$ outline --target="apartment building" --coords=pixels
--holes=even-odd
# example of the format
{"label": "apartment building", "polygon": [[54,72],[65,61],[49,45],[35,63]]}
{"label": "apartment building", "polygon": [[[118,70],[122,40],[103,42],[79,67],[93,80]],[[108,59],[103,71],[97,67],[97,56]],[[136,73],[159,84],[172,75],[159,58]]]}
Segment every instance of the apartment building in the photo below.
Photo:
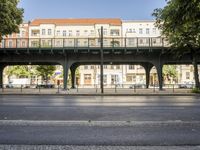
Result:
{"label": "apartment building", "polygon": [[29,30],[29,25],[28,23],[24,23],[20,25],[19,28],[19,33],[13,33],[9,35],[3,37],[3,39],[0,44],[0,47],[14,48],[18,47],[25,48],[28,46]]}
{"label": "apartment building", "polygon": [[[36,19],[31,22],[20,25],[20,32],[9,35],[4,37],[4,40],[0,43],[0,47],[7,47],[11,48],[20,47],[27,47],[29,43],[29,47],[39,47],[37,46],[46,47],[73,47],[100,46],[100,29],[103,25],[104,47],[109,46],[125,46],[129,47],[144,46],[162,46],[161,31],[154,26],[155,21],[137,21],[133,20],[123,21],[120,19]],[[145,84],[145,74],[144,70],[141,66],[135,65],[111,65],[104,65],[104,84],[112,85],[113,84]],[[80,75],[79,84],[83,85],[98,84],[100,83],[100,70],[99,66],[91,65],[85,66],[80,66]],[[193,67],[190,65],[183,65],[177,67],[178,77],[178,83],[189,81],[193,81]],[[157,82],[156,70],[153,68],[151,72],[150,84],[156,84]]]}
{"label": "apartment building", "polygon": [[98,39],[100,36],[100,29],[102,25],[104,30],[103,32],[104,36],[104,44],[105,46],[110,44],[108,39],[105,38],[112,38],[121,37],[122,35],[121,27],[122,23],[120,19],[36,19],[31,22],[29,28],[30,46],[33,47],[37,47],[40,43],[42,47],[47,47],[51,46],[58,47],[69,47],[80,46],[78,47],[84,46],[82,47],[89,46],[99,46],[100,44],[100,40]]}

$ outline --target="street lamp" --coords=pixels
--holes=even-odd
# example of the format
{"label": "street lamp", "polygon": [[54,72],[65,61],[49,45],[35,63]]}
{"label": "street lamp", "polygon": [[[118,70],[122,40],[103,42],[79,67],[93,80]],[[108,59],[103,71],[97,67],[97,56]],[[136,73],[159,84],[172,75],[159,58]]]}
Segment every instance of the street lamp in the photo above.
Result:
{"label": "street lamp", "polygon": [[103,76],[103,58],[104,60],[103,55],[103,26],[101,26],[101,29],[99,33],[100,35],[100,43],[101,41],[100,48],[100,55],[101,53],[100,62],[100,80],[101,84],[100,89],[101,87],[101,93],[104,93]]}

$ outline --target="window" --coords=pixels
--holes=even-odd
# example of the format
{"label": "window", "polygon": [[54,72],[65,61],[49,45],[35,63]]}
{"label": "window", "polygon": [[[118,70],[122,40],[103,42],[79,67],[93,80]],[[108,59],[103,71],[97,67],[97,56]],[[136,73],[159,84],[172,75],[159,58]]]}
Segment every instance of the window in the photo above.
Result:
{"label": "window", "polygon": [[94,30],[92,30],[90,31],[92,36],[94,36],[95,35]]}
{"label": "window", "polygon": [[66,30],[63,30],[63,36],[66,37]]}
{"label": "window", "polygon": [[88,30],[84,30],[84,35],[88,35]]}
{"label": "window", "polygon": [[78,29],[76,32],[76,36],[80,36],[80,31]]}
{"label": "window", "polygon": [[111,84],[115,84],[119,83],[119,75],[111,75]]}
{"label": "window", "polygon": [[61,42],[60,41],[56,41],[56,46],[59,47],[61,46]]}
{"label": "window", "polygon": [[85,64],[84,69],[87,70],[88,68],[87,64],[86,66]]}
{"label": "window", "polygon": [[107,35],[107,29],[104,29],[103,34],[106,35]]}
{"label": "window", "polygon": [[190,79],[190,72],[186,72],[186,79]]}
{"label": "window", "polygon": [[72,36],[72,30],[69,30],[69,36]]}
{"label": "window", "polygon": [[103,68],[106,69],[107,69],[107,65],[103,65]]}
{"label": "window", "polygon": [[113,36],[119,36],[120,32],[119,30],[115,29],[111,29],[110,33],[112,37]]}
{"label": "window", "polygon": [[156,34],[156,28],[152,28],[154,29],[152,30],[153,34]]}
{"label": "window", "polygon": [[103,75],[103,80],[104,84],[107,84],[107,75]]}
{"label": "window", "polygon": [[84,84],[91,84],[91,74],[84,74]]}
{"label": "window", "polygon": [[133,65],[129,65],[129,70],[134,70],[135,68],[135,66]]}
{"label": "window", "polygon": [[56,35],[59,36],[60,36],[60,30],[57,30]]}
{"label": "window", "polygon": [[91,69],[94,69],[94,66],[91,66]]}
{"label": "window", "polygon": [[48,29],[48,35],[51,35],[52,34],[52,30],[50,29]]}
{"label": "window", "polygon": [[47,34],[45,33],[45,29],[42,29],[42,35],[43,35]]}
{"label": "window", "polygon": [[146,28],[146,34],[150,34],[150,29],[148,28]]}
{"label": "window", "polygon": [[155,38],[152,38],[152,43],[154,44],[158,43],[157,42]]}
{"label": "window", "polygon": [[39,44],[38,41],[32,41],[31,44],[32,47],[38,47]]}
{"label": "window", "polygon": [[48,40],[48,46],[51,46],[52,45],[52,41],[50,40]]}
{"label": "window", "polygon": [[91,80],[91,74],[84,74],[84,80]]}
{"label": "window", "polygon": [[127,83],[128,82],[132,82],[133,81],[132,78],[134,78],[130,75],[127,75],[126,78]]}
{"label": "window", "polygon": [[31,36],[37,36],[41,33],[40,32],[39,30],[31,30]]}
{"label": "window", "polygon": [[139,30],[139,34],[143,34],[143,29],[141,27]]}
{"label": "window", "polygon": [[26,42],[24,40],[22,43],[22,47],[25,47],[26,46]]}
{"label": "window", "polygon": [[17,40],[17,44],[16,47],[20,47],[20,41]]}
{"label": "window", "polygon": [[116,69],[120,69],[120,65],[116,65]]}
{"label": "window", "polygon": [[22,37],[25,37],[25,31],[22,31]]}
{"label": "window", "polygon": [[86,41],[84,41],[84,46],[88,46],[88,42]]}
{"label": "window", "polygon": [[136,39],[132,38],[129,38],[128,41],[128,45],[130,46],[134,46],[136,43]]}
{"label": "window", "polygon": [[20,38],[20,34],[18,32],[17,37]]}
{"label": "window", "polygon": [[9,41],[9,46],[8,44],[9,48],[12,48],[12,41]]}

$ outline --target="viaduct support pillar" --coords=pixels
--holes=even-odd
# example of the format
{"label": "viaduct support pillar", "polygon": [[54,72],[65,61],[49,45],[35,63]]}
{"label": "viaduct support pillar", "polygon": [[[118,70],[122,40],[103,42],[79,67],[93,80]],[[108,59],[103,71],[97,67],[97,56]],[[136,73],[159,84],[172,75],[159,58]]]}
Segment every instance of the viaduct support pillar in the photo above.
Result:
{"label": "viaduct support pillar", "polygon": [[161,64],[160,64],[156,65],[156,67],[158,76],[159,84],[159,90],[163,90],[163,70],[162,72],[163,68],[163,65]]}
{"label": "viaduct support pillar", "polygon": [[71,83],[72,87],[70,88],[75,89],[76,87],[76,70],[78,66],[77,65],[73,65],[70,67],[71,75]]}
{"label": "viaduct support pillar", "polygon": [[2,65],[0,65],[0,88],[4,87],[3,86],[3,74],[4,66]]}
{"label": "viaduct support pillar", "polygon": [[68,60],[66,56],[65,55],[65,59],[63,65],[63,86],[64,90],[67,90],[68,89],[67,84],[69,71],[69,67],[70,65]]}
{"label": "viaduct support pillar", "polygon": [[149,63],[146,63],[142,65],[144,67],[146,75],[146,88],[148,89],[149,88],[150,76],[150,72],[153,66],[153,65]]}

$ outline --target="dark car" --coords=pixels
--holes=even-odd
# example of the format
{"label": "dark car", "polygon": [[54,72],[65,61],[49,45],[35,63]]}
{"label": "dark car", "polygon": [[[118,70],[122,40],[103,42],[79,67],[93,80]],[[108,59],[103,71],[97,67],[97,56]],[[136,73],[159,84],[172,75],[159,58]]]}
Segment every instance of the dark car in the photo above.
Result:
{"label": "dark car", "polygon": [[55,88],[55,85],[53,84],[39,84],[35,87],[38,88]]}

